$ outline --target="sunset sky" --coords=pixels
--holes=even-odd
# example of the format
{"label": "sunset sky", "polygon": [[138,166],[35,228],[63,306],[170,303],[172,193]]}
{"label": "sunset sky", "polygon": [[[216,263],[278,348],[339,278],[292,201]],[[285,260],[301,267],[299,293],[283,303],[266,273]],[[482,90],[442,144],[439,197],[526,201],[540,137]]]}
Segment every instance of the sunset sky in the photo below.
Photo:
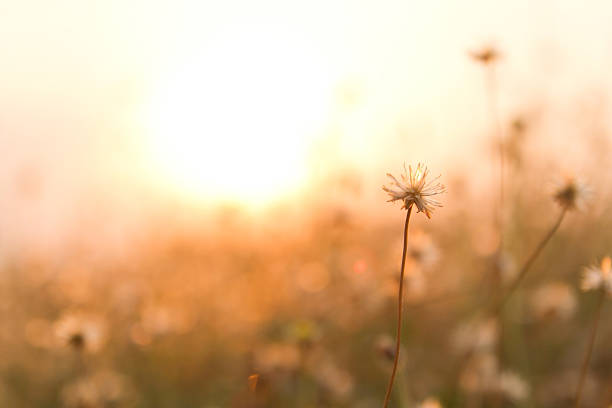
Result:
{"label": "sunset sky", "polygon": [[[466,162],[465,153],[485,155],[488,122],[483,68],[468,60],[466,52],[491,43],[500,49],[503,56],[497,70],[502,117],[507,120],[518,114],[537,112],[545,104],[548,117],[571,116],[580,106],[609,112],[610,70],[612,59],[612,6],[609,2],[549,1],[420,1],[257,1],[44,1],[23,0],[0,5],[0,107],[0,142],[5,155],[0,163],[0,207],[7,217],[0,220],[3,242],[18,242],[34,235],[51,241],[61,239],[57,227],[67,225],[67,219],[96,226],[104,215],[122,213],[111,229],[117,234],[155,202],[191,202],[204,207],[227,201],[249,206],[260,206],[298,193],[335,168],[360,169],[367,184],[377,189],[386,171],[399,168],[403,161],[424,161],[440,171]],[[541,146],[554,137],[554,149],[578,149],[580,127],[545,122]]]}

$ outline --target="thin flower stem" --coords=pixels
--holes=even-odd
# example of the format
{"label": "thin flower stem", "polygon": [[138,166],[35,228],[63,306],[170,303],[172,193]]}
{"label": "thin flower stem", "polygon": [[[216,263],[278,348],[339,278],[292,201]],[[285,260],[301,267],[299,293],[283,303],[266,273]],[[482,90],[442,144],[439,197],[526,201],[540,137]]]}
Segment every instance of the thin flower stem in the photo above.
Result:
{"label": "thin flower stem", "polygon": [[504,234],[504,213],[505,191],[505,145],[503,131],[499,112],[497,84],[495,69],[495,64],[487,64],[486,84],[489,101],[490,114],[497,138],[499,159],[499,205],[497,209],[497,213],[500,235],[500,250],[503,250]]}
{"label": "thin flower stem", "polygon": [[552,227],[540,242],[534,251],[523,265],[518,275],[511,284],[510,287],[504,296],[500,300],[495,309],[495,314],[499,313],[503,308],[513,293],[514,293],[534,262],[560,226],[566,214],[567,210],[563,209],[560,214],[555,223]]}
{"label": "thin flower stem", "polygon": [[590,361],[595,341],[599,323],[602,310],[606,294],[605,290],[603,287],[600,291],[599,301],[598,302],[595,319],[592,328],[588,347],[586,355],[584,360],[582,366],[575,398],[575,408],[579,408],[581,400],[583,387]]}
{"label": "thin flower stem", "polygon": [[397,328],[395,352],[393,366],[384,401],[383,408],[387,408],[390,399],[394,381],[396,374],[399,359],[401,339],[402,316],[403,302],[403,291],[405,264],[407,251],[408,229],[412,209],[412,205],[410,205],[407,210],[404,228],[403,243],[403,249],[400,274],[400,278],[398,296],[398,311]]}

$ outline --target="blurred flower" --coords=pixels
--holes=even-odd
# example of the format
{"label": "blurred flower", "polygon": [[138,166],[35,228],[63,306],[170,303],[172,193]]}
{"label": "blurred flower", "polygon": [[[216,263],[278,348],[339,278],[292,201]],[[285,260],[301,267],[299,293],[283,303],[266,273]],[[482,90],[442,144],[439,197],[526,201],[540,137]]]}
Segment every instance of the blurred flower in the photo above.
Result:
{"label": "blurred flower", "polygon": [[56,337],[63,346],[68,346],[78,351],[98,352],[103,345],[106,339],[106,329],[105,324],[99,316],[90,315],[82,313],[72,312],[67,312],[54,323],[54,330]]}
{"label": "blurred flower", "polygon": [[577,178],[567,176],[562,183],[558,183],[557,188],[553,194],[554,200],[565,210],[583,209],[586,199],[590,193],[590,191],[587,185]]}
{"label": "blurred flower", "polygon": [[135,398],[132,388],[126,379],[122,376],[112,371],[100,371],[86,377],[80,379],[64,387],[61,392],[61,399],[65,408],[117,408],[131,406]]}
{"label": "blurred flower", "polygon": [[430,397],[421,402],[417,407],[418,408],[442,408],[442,406],[438,399]]}
{"label": "blurred flower", "polygon": [[389,173],[386,175],[393,180],[389,186],[383,186],[383,190],[387,192],[391,197],[390,201],[402,200],[403,204],[402,209],[408,209],[412,204],[416,205],[418,212],[424,212],[428,218],[431,218],[431,213],[434,207],[441,207],[441,203],[431,198],[431,197],[445,192],[445,187],[441,184],[437,182],[440,176],[428,181],[426,179],[429,173],[428,169],[423,164],[419,163],[414,171],[410,165],[407,170],[404,165],[404,173],[401,174],[401,181],[397,180],[394,176]]}
{"label": "blurred flower", "polygon": [[486,65],[494,62],[500,58],[500,53],[494,47],[490,46],[486,46],[478,50],[468,52],[469,56],[476,61]]}
{"label": "blurred flower", "polygon": [[567,284],[559,282],[553,282],[545,285],[535,290],[531,296],[531,306],[533,315],[538,319],[553,318],[567,319],[572,316],[576,308],[576,299],[574,294],[571,289]]}
{"label": "blurred flower", "polygon": [[601,261],[600,266],[594,265],[584,268],[581,281],[581,290],[586,291],[602,288],[612,297],[612,261],[610,257],[606,256]]}
{"label": "blurred flower", "polygon": [[484,320],[477,320],[466,323],[458,327],[452,339],[455,347],[458,351],[468,353],[476,351],[480,352],[485,351],[489,351],[493,349],[497,343],[498,337],[498,325],[496,320],[492,318]]}
{"label": "blurred flower", "polygon": [[525,399],[529,392],[529,386],[523,379],[516,374],[508,371],[500,372],[498,362],[496,356],[489,352],[484,353],[479,353],[471,357],[460,376],[460,384],[462,388],[469,392],[488,394],[500,394],[514,401],[520,401]]}

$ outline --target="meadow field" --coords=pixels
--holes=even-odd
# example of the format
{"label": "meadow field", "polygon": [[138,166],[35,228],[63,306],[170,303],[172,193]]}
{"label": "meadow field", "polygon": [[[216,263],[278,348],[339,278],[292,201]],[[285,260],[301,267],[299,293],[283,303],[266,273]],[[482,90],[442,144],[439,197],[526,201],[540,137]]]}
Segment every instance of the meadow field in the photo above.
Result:
{"label": "meadow field", "polygon": [[239,1],[226,5],[135,1],[94,6],[67,0],[53,7],[36,3],[10,6],[0,22],[18,41],[0,40],[9,61],[0,69],[3,163],[0,168],[0,408],[510,408],[612,408],[612,133],[610,26],[612,8],[604,1],[583,9],[578,2],[500,2],[500,8],[479,0],[461,7],[449,1],[417,6],[398,2],[285,4],[268,0],[257,5]]}

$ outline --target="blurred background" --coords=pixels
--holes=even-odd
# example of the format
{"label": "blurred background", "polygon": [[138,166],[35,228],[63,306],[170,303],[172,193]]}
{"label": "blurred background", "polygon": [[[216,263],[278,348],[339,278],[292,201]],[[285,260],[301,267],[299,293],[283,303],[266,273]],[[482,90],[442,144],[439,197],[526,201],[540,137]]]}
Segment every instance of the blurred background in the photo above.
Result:
{"label": "blurred background", "polygon": [[[579,270],[611,251],[610,189],[612,5],[605,1],[467,1],[309,1],[37,1],[0,3],[0,146],[4,152],[0,164],[0,407],[380,407],[391,366],[404,212],[381,191],[387,171],[398,175],[403,165],[424,162],[449,190],[431,219],[415,214],[411,227],[402,360],[392,403],[398,407],[435,407],[434,397],[445,407],[563,407],[571,403],[596,303],[593,295],[578,293]],[[511,279],[560,212],[550,195],[565,176],[578,176],[589,183],[590,199],[583,212],[570,212],[504,315],[495,321],[480,318],[477,310],[498,279]],[[605,307],[582,406],[605,407],[612,402],[611,311]],[[499,151],[504,153],[505,201],[499,207]],[[503,213],[503,251],[499,252],[501,228],[495,218]]]}

